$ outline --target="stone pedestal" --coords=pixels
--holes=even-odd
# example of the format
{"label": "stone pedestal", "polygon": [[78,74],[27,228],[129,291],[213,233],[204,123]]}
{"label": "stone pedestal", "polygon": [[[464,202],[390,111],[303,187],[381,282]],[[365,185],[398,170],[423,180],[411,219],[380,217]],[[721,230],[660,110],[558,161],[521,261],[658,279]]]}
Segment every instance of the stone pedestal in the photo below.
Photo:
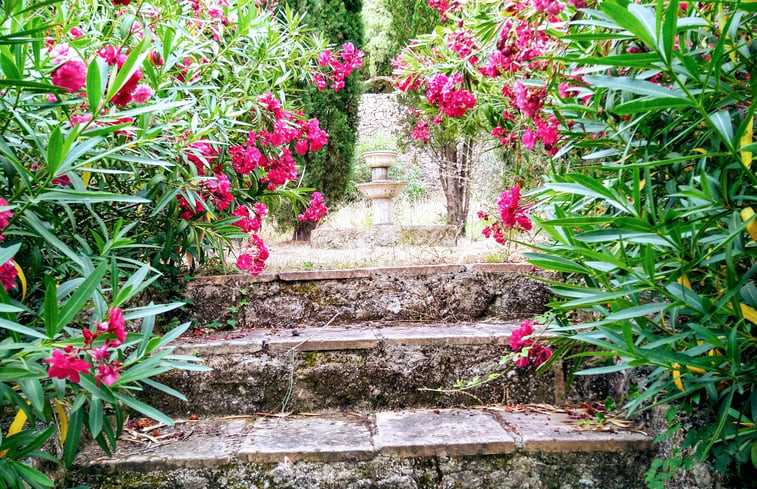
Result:
{"label": "stone pedestal", "polygon": [[392,200],[408,182],[397,182],[388,180],[388,170],[395,163],[397,153],[393,151],[371,151],[363,154],[367,164],[371,169],[371,182],[356,185],[357,189],[364,195],[372,200],[373,226],[393,225]]}

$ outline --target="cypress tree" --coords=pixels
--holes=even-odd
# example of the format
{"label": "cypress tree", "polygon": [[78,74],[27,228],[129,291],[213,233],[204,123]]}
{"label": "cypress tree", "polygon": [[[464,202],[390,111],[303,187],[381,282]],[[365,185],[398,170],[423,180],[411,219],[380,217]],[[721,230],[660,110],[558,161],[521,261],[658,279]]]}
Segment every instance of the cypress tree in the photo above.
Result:
{"label": "cypress tree", "polygon": [[[311,152],[296,159],[301,168],[303,186],[317,188],[324,196],[326,205],[332,208],[343,200],[352,169],[352,162],[356,143],[358,123],[358,106],[362,90],[359,76],[356,71],[345,80],[345,86],[337,92],[330,87],[320,91],[314,85],[302,86],[304,93],[304,110],[307,115],[319,119],[321,128],[329,132],[328,145],[316,152]],[[300,12],[307,12],[306,23],[339,49],[345,42],[351,42],[360,50],[363,44],[362,0],[287,0],[289,7]],[[308,240],[314,225],[308,221],[304,223],[296,222],[294,236],[298,240]]]}

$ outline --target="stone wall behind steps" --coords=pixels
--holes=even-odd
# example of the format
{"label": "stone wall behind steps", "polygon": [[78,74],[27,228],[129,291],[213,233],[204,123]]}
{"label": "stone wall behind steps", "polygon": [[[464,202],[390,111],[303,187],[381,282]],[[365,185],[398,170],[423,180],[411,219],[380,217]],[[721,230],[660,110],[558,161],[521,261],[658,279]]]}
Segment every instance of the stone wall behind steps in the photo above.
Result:
{"label": "stone wall behind steps", "polygon": [[[359,108],[358,144],[364,143],[368,144],[373,138],[397,140],[402,127],[402,122],[406,116],[406,110],[398,102],[396,93],[367,93],[362,95]],[[475,147],[474,170],[472,177],[473,194],[489,195],[497,185],[499,179],[498,172],[502,165],[495,153],[490,150],[493,144],[483,140]],[[420,171],[420,178],[427,187],[430,193],[441,194],[442,190],[439,180],[438,166],[432,154],[421,146],[409,145],[400,154],[400,160],[413,165],[417,165]],[[385,148],[370,148],[371,150]]]}
{"label": "stone wall behind steps", "polygon": [[507,320],[520,319],[543,313],[551,295],[545,285],[522,275],[529,272],[543,275],[527,264],[463,264],[457,265],[437,265],[268,273],[255,277],[244,275],[201,277],[188,284],[185,293],[195,306],[194,315],[203,327],[214,321],[236,320],[238,327],[269,328],[314,327],[366,321],[432,321],[451,322],[472,320],[487,316]]}

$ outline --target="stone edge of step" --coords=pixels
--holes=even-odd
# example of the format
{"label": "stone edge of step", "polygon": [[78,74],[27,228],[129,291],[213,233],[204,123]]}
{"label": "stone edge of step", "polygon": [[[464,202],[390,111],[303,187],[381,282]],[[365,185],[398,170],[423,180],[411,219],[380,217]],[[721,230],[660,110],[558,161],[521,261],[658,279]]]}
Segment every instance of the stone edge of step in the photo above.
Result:
{"label": "stone edge of step", "polygon": [[[410,458],[492,455],[551,453],[610,453],[651,450],[653,437],[643,432],[618,429],[611,432],[594,429],[579,429],[577,421],[565,413],[535,413],[492,411],[481,409],[418,409],[413,410],[378,412],[366,415],[350,414],[329,414],[274,417],[234,417],[230,420],[202,420],[208,426],[220,422],[215,438],[197,439],[183,452],[175,445],[158,446],[153,453],[132,454],[119,458],[89,458],[80,465],[105,467],[111,470],[146,470],[209,467],[232,463],[331,462],[353,462],[377,457]],[[229,437],[236,437],[239,443],[227,444]]]}
{"label": "stone edge of step", "polygon": [[[257,329],[242,333],[230,334],[222,338],[217,337],[180,340],[173,345],[175,354],[197,354],[201,356],[210,356],[246,353],[285,351],[295,349],[299,351],[326,351],[372,349],[384,345],[411,346],[478,345],[492,344],[506,346],[512,333],[520,324],[520,322],[497,322],[422,324],[411,325],[400,323],[393,326],[381,327],[358,325],[345,325],[338,327],[291,329]],[[541,333],[539,337],[551,337],[550,333]]]}
{"label": "stone edge of step", "polygon": [[467,271],[485,273],[527,273],[535,270],[532,265],[525,263],[474,263],[468,264],[409,265],[405,266],[323,270],[303,270],[272,272],[268,272],[255,276],[247,274],[213,275],[197,277],[190,284],[194,286],[219,285],[231,282],[246,283],[264,283],[279,280],[286,282],[297,281],[326,280],[360,278],[382,275],[413,276],[441,273],[458,273]]}

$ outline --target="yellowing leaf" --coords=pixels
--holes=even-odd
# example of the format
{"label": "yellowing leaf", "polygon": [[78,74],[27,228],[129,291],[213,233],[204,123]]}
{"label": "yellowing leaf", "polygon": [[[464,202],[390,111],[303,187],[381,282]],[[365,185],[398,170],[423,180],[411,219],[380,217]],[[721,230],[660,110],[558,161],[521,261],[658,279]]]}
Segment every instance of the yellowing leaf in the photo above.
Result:
{"label": "yellowing leaf", "polygon": [[697,374],[704,375],[706,372],[706,370],[701,368],[692,366],[690,365],[686,365],[687,369],[692,372]]}
{"label": "yellowing leaf", "polygon": [[746,228],[752,239],[757,241],[757,219],[752,219],[755,214],[754,210],[750,207],[745,207],[740,214],[742,222],[746,222],[751,219]]}
{"label": "yellowing leaf", "polygon": [[683,392],[684,390],[684,386],[682,381],[680,377],[681,377],[680,368],[681,368],[680,364],[676,363],[673,366],[672,376],[675,384],[678,389]]}
{"label": "yellowing leaf", "polygon": [[685,287],[689,289],[692,289],[691,283],[686,274],[684,274],[676,280],[678,283]]}
{"label": "yellowing leaf", "polygon": [[757,324],[757,310],[746,304],[740,303],[740,306],[742,314],[745,318],[755,324]]}
{"label": "yellowing leaf", "polygon": [[[740,140],[740,146],[743,147],[748,145],[752,143],[753,135],[754,115],[751,119],[747,125],[746,129]],[[749,169],[752,163],[753,155],[751,151],[741,151],[741,155],[742,161],[745,167]]]}
{"label": "yellowing leaf", "polygon": [[[86,170],[82,172],[82,181],[85,188],[87,188],[89,184],[91,177],[91,172]],[[90,168],[91,166],[90,164],[86,164],[85,166],[84,164],[84,168]]]}
{"label": "yellowing leaf", "polygon": [[21,300],[23,301],[27,292],[27,282],[24,274],[23,271],[19,265],[14,261],[13,260],[13,264],[18,274],[18,278],[21,283],[22,289],[22,298]]}
{"label": "yellowing leaf", "polygon": [[703,149],[705,148],[697,147],[699,148],[694,148],[694,152],[695,151],[701,154],[707,154],[707,150]]}
{"label": "yellowing leaf", "polygon": [[68,429],[68,419],[67,414],[61,402],[57,398],[54,401],[54,407],[58,418],[60,441],[61,447],[65,442]]}
{"label": "yellowing leaf", "polygon": [[[23,429],[23,427],[27,420],[27,416],[25,412],[20,408],[10,426],[6,436],[6,438],[18,433]],[[0,458],[4,457],[7,453],[8,450],[3,450],[0,454]]]}

